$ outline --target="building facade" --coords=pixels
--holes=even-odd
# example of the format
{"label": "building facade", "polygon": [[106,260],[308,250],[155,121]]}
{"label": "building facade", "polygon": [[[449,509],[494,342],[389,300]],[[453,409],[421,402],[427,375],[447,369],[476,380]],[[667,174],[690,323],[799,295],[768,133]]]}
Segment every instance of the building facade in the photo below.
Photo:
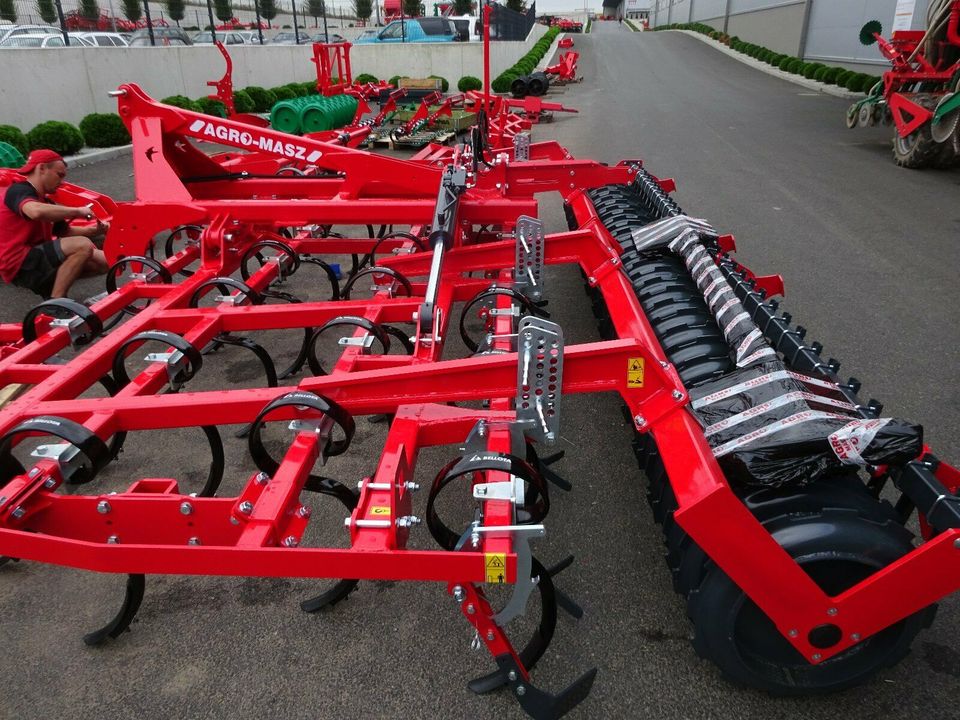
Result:
{"label": "building facade", "polygon": [[859,71],[877,74],[890,63],[881,56],[876,45],[864,46],[859,42],[858,35],[861,27],[871,19],[882,22],[884,35],[888,37],[896,17],[904,29],[925,29],[928,0],[763,0],[654,0],[651,12],[651,27],[675,23],[701,22],[748,42],[758,44],[776,51],[827,64],[842,66]]}

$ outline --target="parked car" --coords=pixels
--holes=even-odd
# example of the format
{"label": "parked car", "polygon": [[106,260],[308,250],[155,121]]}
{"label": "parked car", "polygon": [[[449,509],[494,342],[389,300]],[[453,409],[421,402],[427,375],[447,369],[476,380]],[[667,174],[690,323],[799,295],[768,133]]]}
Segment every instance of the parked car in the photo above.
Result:
{"label": "parked car", "polygon": [[[190,38],[183,29],[176,27],[154,27],[153,32],[156,46],[160,47],[177,46],[189,46],[193,44]],[[129,44],[130,47],[151,47],[148,29],[141,29],[134,32]]]}
{"label": "parked car", "polygon": [[370,42],[381,32],[381,28],[364,28],[354,41],[356,43]]}
{"label": "parked car", "polygon": [[0,26],[0,43],[11,37],[18,35],[55,34],[61,32],[58,27],[43,25],[24,24],[18,25],[4,25]]}
{"label": "parked car", "polygon": [[21,35],[14,35],[0,42],[0,48],[38,48],[65,47],[65,43],[62,34],[25,34]]}
{"label": "parked car", "polygon": [[357,44],[367,43],[394,42],[447,42],[458,41],[462,39],[462,35],[453,21],[445,17],[419,17],[392,21],[381,31],[371,39],[362,40],[358,39]]}
{"label": "parked car", "polygon": [[[236,31],[243,39],[245,44],[261,44],[260,37],[256,29],[250,30]],[[270,41],[268,39],[265,35],[262,44],[266,44]]]}
{"label": "parked car", "polygon": [[323,33],[317,33],[310,38],[310,42],[317,43],[343,43],[348,41],[344,37],[336,33],[331,33],[327,35]]}
{"label": "parked car", "polygon": [[91,46],[102,47],[128,47],[128,42],[122,35],[118,33],[98,31],[70,33],[71,42],[74,37],[89,42]]}
{"label": "parked car", "polygon": [[[226,45],[240,45],[245,44],[245,40],[239,32],[233,31],[216,31],[216,40]],[[213,44],[214,40],[213,35],[210,31],[201,31],[193,35],[191,39],[194,45],[207,44]]]}
{"label": "parked car", "polygon": [[[274,37],[270,42],[271,44],[290,45],[297,44],[297,37],[293,31],[283,31],[274,36]],[[308,44],[312,42],[308,33],[304,31],[299,33],[299,44]]]}

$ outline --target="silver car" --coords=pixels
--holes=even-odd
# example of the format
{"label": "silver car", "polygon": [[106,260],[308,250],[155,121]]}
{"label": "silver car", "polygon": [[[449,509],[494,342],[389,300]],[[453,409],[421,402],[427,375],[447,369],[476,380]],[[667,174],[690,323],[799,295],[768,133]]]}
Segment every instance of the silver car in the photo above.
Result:
{"label": "silver car", "polygon": [[22,35],[14,35],[0,42],[0,48],[36,48],[65,47],[65,43],[62,34],[26,34]]}

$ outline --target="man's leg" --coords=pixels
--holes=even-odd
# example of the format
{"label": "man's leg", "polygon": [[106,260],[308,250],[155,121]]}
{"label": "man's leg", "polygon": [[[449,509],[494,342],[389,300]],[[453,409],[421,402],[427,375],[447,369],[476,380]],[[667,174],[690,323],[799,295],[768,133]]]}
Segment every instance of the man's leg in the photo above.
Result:
{"label": "man's leg", "polygon": [[90,258],[84,265],[81,277],[88,277],[105,274],[109,267],[103,251],[95,248]]}
{"label": "man's leg", "polygon": [[51,295],[54,298],[65,297],[74,281],[83,274],[86,264],[93,261],[93,254],[97,251],[89,238],[76,236],[59,239],[61,250],[65,258],[63,262],[58,268]]}

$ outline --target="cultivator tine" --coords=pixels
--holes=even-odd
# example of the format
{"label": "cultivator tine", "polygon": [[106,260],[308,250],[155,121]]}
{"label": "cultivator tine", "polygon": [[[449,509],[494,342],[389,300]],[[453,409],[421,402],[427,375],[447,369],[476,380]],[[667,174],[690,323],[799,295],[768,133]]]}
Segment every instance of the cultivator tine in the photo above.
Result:
{"label": "cultivator tine", "polygon": [[[574,618],[581,619],[584,614],[583,608],[578,604],[567,594],[558,588],[554,588],[558,606],[563,609]],[[553,578],[571,566],[576,558],[572,554],[546,570],[546,574]]]}
{"label": "cultivator tine", "polygon": [[143,600],[145,589],[145,576],[141,574],[129,574],[127,580],[123,602],[117,615],[104,627],[84,635],[83,640],[87,646],[100,646],[109,639],[116,639],[124,632],[128,630],[136,615]]}
{"label": "cultivator tine", "polygon": [[561,489],[568,492],[572,490],[572,484],[548,467],[563,458],[566,451],[560,451],[545,458],[537,458],[537,468],[544,478]]}

